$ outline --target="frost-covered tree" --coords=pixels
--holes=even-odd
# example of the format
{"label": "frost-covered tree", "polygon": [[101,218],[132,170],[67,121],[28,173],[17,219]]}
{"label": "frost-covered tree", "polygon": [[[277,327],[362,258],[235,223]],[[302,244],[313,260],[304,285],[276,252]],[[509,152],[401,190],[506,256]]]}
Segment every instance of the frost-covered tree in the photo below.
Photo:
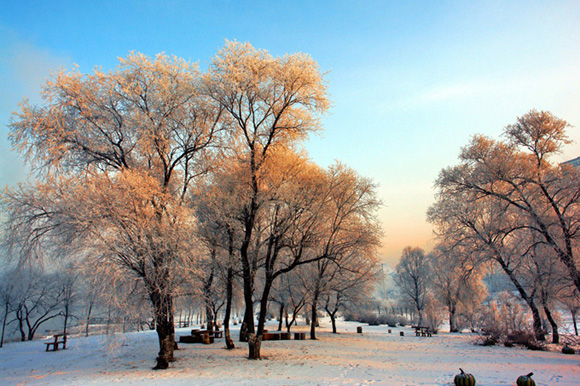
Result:
{"label": "frost-covered tree", "polygon": [[16,284],[13,280],[13,272],[7,271],[2,274],[0,282],[0,305],[2,312],[2,322],[0,336],[0,348],[3,347],[6,329],[9,321],[9,317],[12,311],[13,303],[15,300],[16,295],[15,290]]}
{"label": "frost-covered tree", "polygon": [[76,247],[95,259],[94,264],[112,264],[139,278],[155,311],[156,327],[159,339],[159,352],[156,369],[165,369],[172,360],[175,345],[173,321],[173,299],[177,286],[176,274],[196,249],[191,211],[183,204],[192,183],[205,170],[211,145],[215,144],[222,107],[204,94],[203,80],[196,66],[174,57],[159,55],[152,59],[139,54],[131,54],[114,70],[107,72],[97,70],[92,74],[83,74],[77,71],[57,73],[44,87],[42,105],[34,106],[24,102],[10,123],[10,137],[15,148],[24,154],[36,173],[37,182],[8,191],[3,197],[3,205],[8,215],[8,234],[14,249],[21,249],[23,258],[37,257],[55,245],[66,245],[70,251]]}
{"label": "frost-covered tree", "polygon": [[482,281],[482,274],[481,270],[476,270],[471,267],[464,265],[465,261],[463,254],[467,252],[458,246],[451,248],[447,245],[441,244],[429,254],[433,272],[433,280],[434,296],[447,308],[450,328],[450,332],[459,332],[459,326],[457,322],[457,318],[466,314],[474,314],[476,309],[480,306],[488,293]]}
{"label": "frost-covered tree", "polygon": [[11,272],[9,280],[13,283],[12,313],[13,317],[12,322],[16,323],[18,332],[22,341],[29,340],[33,340],[39,328],[44,324],[49,321],[59,317],[64,296],[63,289],[60,284],[58,277],[54,274],[48,274],[39,269],[23,268]]}
{"label": "frost-covered tree", "polygon": [[[276,58],[247,44],[228,42],[214,59],[207,74],[209,95],[225,110],[225,120],[233,130],[232,159],[236,159],[243,167],[247,189],[242,201],[243,209],[240,219],[242,226],[242,235],[239,251],[243,280],[246,309],[243,326],[252,334],[256,333],[253,318],[254,273],[252,266],[251,246],[254,241],[257,222],[263,208],[266,170],[265,165],[274,153],[295,145],[319,128],[318,116],[326,111],[329,105],[324,82],[316,64],[308,55],[297,54]],[[258,339],[250,342],[250,358],[259,358],[260,337],[264,331],[258,331]]]}
{"label": "frost-covered tree", "polygon": [[404,249],[400,260],[396,267],[396,274],[395,279],[401,295],[402,299],[412,305],[417,313],[418,317],[418,325],[422,325],[424,317],[424,312],[431,289],[432,279],[432,269],[429,260],[421,248],[408,246]]}
{"label": "frost-covered tree", "polygon": [[[500,265],[532,312],[536,339],[543,339],[540,312],[536,303],[540,301],[548,319],[551,319],[550,300],[556,297],[556,287],[547,284],[559,281],[556,276],[580,289],[580,278],[576,258],[579,232],[578,211],[580,207],[580,186],[579,171],[571,166],[554,164],[551,159],[569,140],[564,130],[570,125],[550,113],[532,110],[504,129],[505,141],[498,141],[478,135],[460,152],[460,164],[443,170],[436,183],[438,190],[438,202],[429,210],[429,218],[437,226],[439,234],[446,239],[452,239],[472,250],[472,264],[476,265],[486,261],[493,261]],[[552,322],[553,339],[557,339],[557,326]],[[558,266],[565,269],[549,270]],[[546,258],[553,259],[547,265]]]}
{"label": "frost-covered tree", "polygon": [[551,248],[566,268],[570,277],[576,288],[580,290],[580,271],[578,267],[577,248],[580,226],[578,212],[580,208],[580,171],[572,166],[555,164],[551,159],[570,141],[565,131],[570,124],[548,112],[532,110],[504,129],[505,141],[497,141],[477,134],[461,152],[459,165],[443,170],[437,182],[440,191],[452,194],[470,193],[475,200],[482,198],[493,198],[508,206],[511,212],[523,219],[528,230],[534,233],[533,239]]}

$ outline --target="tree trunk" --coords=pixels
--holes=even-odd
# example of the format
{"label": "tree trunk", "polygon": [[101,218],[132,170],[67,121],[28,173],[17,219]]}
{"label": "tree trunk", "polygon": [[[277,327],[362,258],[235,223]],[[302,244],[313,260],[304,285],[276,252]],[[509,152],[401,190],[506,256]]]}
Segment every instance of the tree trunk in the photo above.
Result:
{"label": "tree trunk", "polygon": [[64,335],[67,335],[67,331],[69,315],[69,304],[66,304],[65,307],[64,321],[63,332]]}
{"label": "tree trunk", "polygon": [[5,313],[3,318],[1,335],[0,340],[0,348],[3,347],[5,332],[5,327],[6,327],[9,310],[10,303],[6,301],[5,306]]}
{"label": "tree trunk", "polygon": [[211,304],[211,299],[206,297],[205,301],[206,303],[205,312],[206,310],[206,318],[207,324],[206,328],[210,334],[212,334],[214,330],[214,323],[213,310]]}
{"label": "tree trunk", "polygon": [[282,331],[283,322],[284,310],[285,308],[284,303],[281,303],[280,308],[279,316],[279,320],[278,331]]}
{"label": "tree trunk", "polygon": [[250,334],[248,342],[249,344],[249,359],[261,359],[261,345],[264,332],[268,303],[269,296],[271,289],[273,281],[272,277],[267,272],[262,295],[260,302],[260,310],[258,323],[257,334]]}
{"label": "tree trunk", "polygon": [[173,305],[172,295],[165,293],[161,293],[158,291],[153,291],[150,295],[150,297],[154,307],[156,326],[156,330],[158,335],[159,349],[156,366],[153,368],[156,370],[169,368],[169,362],[174,361],[175,336],[172,313]]}
{"label": "tree trunk", "polygon": [[317,339],[316,336],[317,312],[317,306],[319,294],[319,290],[315,290],[315,292],[312,301],[311,315],[310,332],[310,339],[315,340]]}
{"label": "tree trunk", "polygon": [[26,341],[26,333],[24,329],[24,322],[23,318],[24,318],[22,309],[21,305],[20,308],[16,310],[16,317],[18,321],[18,327],[22,342]]}
{"label": "tree trunk", "polygon": [[456,325],[456,311],[455,307],[449,307],[449,318],[450,328],[450,332],[458,332],[458,329]]}
{"label": "tree trunk", "polygon": [[106,331],[106,335],[109,335],[110,331],[111,319],[111,310],[112,306],[110,303],[108,306],[107,316]]}
{"label": "tree trunk", "polygon": [[262,339],[262,335],[257,335],[253,333],[250,333],[249,336],[248,340],[249,346],[249,359],[260,359],[260,355]]}
{"label": "tree trunk", "polygon": [[[251,333],[255,333],[254,327],[253,312],[253,308],[252,304],[248,310],[247,304],[245,308],[244,317],[242,323],[240,327],[240,331],[239,342],[248,342],[250,332]],[[252,331],[250,331],[250,326],[252,326]]]}
{"label": "tree trunk", "polygon": [[530,309],[532,313],[533,321],[533,327],[535,339],[539,341],[545,341],[545,335],[542,326],[540,314],[538,309],[534,301],[533,297],[530,297],[518,280],[515,276],[512,270],[508,268],[504,261],[500,258],[495,260],[497,260],[504,271],[508,276],[517,289],[519,294],[526,303]]}
{"label": "tree trunk", "polygon": [[[241,252],[242,258],[243,273],[244,295],[245,310],[244,319],[240,331],[240,341],[243,342],[248,341],[249,335],[255,333],[253,302],[253,283],[251,271],[246,249],[245,254]],[[244,248],[240,249],[243,252]]]}
{"label": "tree trunk", "polygon": [[330,319],[331,317],[332,329],[332,333],[336,334],[337,333],[336,320],[336,312],[332,312],[334,313],[329,313]]}
{"label": "tree trunk", "polygon": [[558,326],[553,317],[548,307],[547,308],[547,304],[543,304],[544,311],[549,322],[552,330],[552,343],[558,344],[559,342],[559,337]]}
{"label": "tree trunk", "polygon": [[577,310],[570,310],[572,318],[574,328],[575,332],[576,337],[577,336],[579,335],[578,332],[577,322],[576,318]]}
{"label": "tree trunk", "polygon": [[240,255],[242,266],[242,272],[245,308],[244,320],[240,330],[240,341],[247,341],[250,335],[255,333],[253,310],[253,294],[254,288],[252,268],[249,257],[248,252],[252,237],[256,214],[258,210],[257,198],[259,189],[256,174],[254,155],[252,151],[251,168],[252,187],[253,193],[247,217],[244,222],[245,234],[240,249]]}
{"label": "tree trunk", "polygon": [[203,288],[205,301],[205,308],[207,327],[208,333],[212,335],[214,328],[214,322],[213,324],[214,319],[212,303],[211,291],[213,282],[214,274],[214,270],[212,266],[210,274],[205,283]]}
{"label": "tree trunk", "polygon": [[89,335],[89,325],[92,312],[93,304],[94,304],[90,299],[89,302],[89,307],[87,311],[87,314],[85,328],[85,336],[88,337]]}
{"label": "tree trunk", "polygon": [[233,292],[233,268],[228,268],[226,288],[226,309],[224,319],[224,333],[226,345],[227,349],[234,349],[235,347],[234,343],[230,335],[230,320],[232,304]]}

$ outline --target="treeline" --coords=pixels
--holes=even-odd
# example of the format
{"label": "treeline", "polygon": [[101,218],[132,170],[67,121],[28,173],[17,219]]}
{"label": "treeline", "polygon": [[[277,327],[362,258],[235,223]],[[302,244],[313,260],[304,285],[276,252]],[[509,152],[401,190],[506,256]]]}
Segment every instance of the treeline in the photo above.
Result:
{"label": "treeline", "polygon": [[[24,155],[35,174],[35,181],[5,191],[1,200],[7,219],[4,230],[8,255],[16,258],[20,266],[50,266],[50,260],[73,261],[87,276],[116,283],[128,293],[143,292],[150,303],[159,340],[158,369],[166,368],[174,358],[175,339],[174,318],[175,303],[191,296],[207,298],[207,314],[216,314],[215,291],[225,300],[225,329],[228,348],[234,346],[228,329],[236,283],[240,283],[244,309],[242,339],[248,340],[250,358],[260,358],[260,346],[268,309],[272,301],[293,315],[308,304],[312,321],[311,337],[315,339],[316,311],[324,307],[333,319],[343,303],[365,292],[364,285],[374,277],[380,230],[375,214],[380,204],[374,183],[338,162],[325,169],[313,163],[300,145],[307,136],[320,130],[320,119],[329,107],[326,84],[316,64],[308,55],[298,54],[274,57],[247,44],[230,42],[214,57],[206,72],[181,59],[161,54],[153,58],[131,53],[115,70],[91,74],[59,71],[44,87],[42,105],[34,106],[24,102],[10,123],[10,138],[14,147]],[[257,326],[254,319],[256,305],[258,312]]]}

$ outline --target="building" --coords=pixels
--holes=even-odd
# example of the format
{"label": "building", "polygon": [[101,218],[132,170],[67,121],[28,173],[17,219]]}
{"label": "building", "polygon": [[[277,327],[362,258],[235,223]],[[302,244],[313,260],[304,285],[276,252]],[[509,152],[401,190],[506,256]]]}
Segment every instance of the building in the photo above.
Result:
{"label": "building", "polygon": [[577,168],[580,168],[580,157],[578,157],[564,162],[561,164],[567,164],[573,166]]}

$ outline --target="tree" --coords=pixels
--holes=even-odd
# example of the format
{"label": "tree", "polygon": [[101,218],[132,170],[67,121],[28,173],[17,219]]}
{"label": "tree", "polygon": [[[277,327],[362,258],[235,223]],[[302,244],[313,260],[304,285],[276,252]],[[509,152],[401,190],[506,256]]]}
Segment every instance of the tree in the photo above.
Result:
{"label": "tree", "polygon": [[403,299],[411,303],[414,307],[418,315],[418,326],[422,325],[424,315],[423,314],[426,304],[427,296],[431,289],[431,268],[428,260],[425,255],[424,251],[420,248],[408,246],[404,249],[400,260],[396,267],[396,281]]}
{"label": "tree", "polygon": [[29,340],[33,340],[38,329],[45,323],[60,316],[60,310],[64,295],[55,274],[47,274],[37,269],[23,269],[12,272],[10,280],[14,283],[14,292],[15,296],[12,302],[12,308],[14,315],[14,321],[17,322],[19,334],[20,332],[21,341]]}
{"label": "tree", "polygon": [[[228,41],[225,46],[214,59],[207,75],[209,95],[223,108],[226,114],[225,120],[234,130],[232,159],[238,160],[244,167],[248,194],[244,196],[242,216],[240,220],[242,227],[242,237],[239,251],[241,263],[244,289],[245,310],[244,325],[251,334],[255,333],[253,316],[254,273],[252,267],[252,258],[249,253],[263,199],[263,188],[264,166],[272,154],[297,143],[319,127],[317,115],[325,112],[329,104],[323,79],[316,64],[310,57],[301,54],[289,55],[282,58],[274,58],[263,51],[256,50],[251,45]],[[260,338],[249,344],[250,358],[259,358]],[[258,331],[258,336],[262,335],[263,331]]]}
{"label": "tree", "polygon": [[279,304],[283,304],[285,309],[284,311],[285,325],[288,333],[291,331],[291,327],[296,324],[298,316],[308,302],[310,295],[306,280],[311,270],[308,265],[302,265],[284,275],[276,282],[275,291],[273,298],[278,299]]}
{"label": "tree", "polygon": [[565,131],[569,126],[567,122],[554,116],[550,112],[532,110],[528,113],[517,119],[516,123],[506,127],[504,131],[506,142],[498,142],[482,136],[475,136],[469,145],[462,150],[460,157],[461,164],[443,171],[437,185],[447,190],[472,192],[477,197],[493,197],[508,205],[521,216],[526,217],[530,231],[537,234],[542,243],[552,248],[566,268],[576,288],[580,290],[580,273],[575,255],[575,248],[579,234],[580,185],[579,170],[568,165],[555,165],[550,162],[550,157],[559,152],[564,145],[570,142]]}
{"label": "tree", "polygon": [[[513,284],[521,298],[526,302],[532,314],[534,334],[537,340],[545,340],[542,327],[540,313],[536,303],[536,292],[534,288],[527,284],[524,264],[528,250],[526,225],[512,208],[494,197],[475,198],[471,192],[460,192],[443,188],[438,195],[438,200],[428,211],[428,220],[436,225],[439,237],[453,249],[462,254],[461,267],[471,269],[477,267],[484,268],[489,264],[497,264],[507,276]],[[445,175],[446,171],[441,174]]]}
{"label": "tree", "polygon": [[214,251],[213,258],[217,271],[226,287],[226,307],[224,319],[224,333],[227,349],[235,348],[230,332],[230,320],[233,303],[235,278],[240,274],[239,258],[235,251],[239,251],[241,229],[237,214],[241,212],[239,196],[245,190],[240,181],[244,181],[239,174],[239,166],[235,163],[230,163],[226,161],[218,163],[212,169],[211,178],[207,180],[205,184],[196,190],[192,201],[195,205],[199,226],[198,231],[210,250]]}
{"label": "tree", "polygon": [[457,317],[462,314],[473,314],[475,309],[481,304],[487,294],[487,292],[481,280],[481,272],[464,266],[465,258],[461,255],[467,252],[460,247],[450,248],[442,243],[429,254],[433,271],[433,283],[435,295],[447,309],[449,317],[450,332],[459,332],[459,327],[457,321]]}
{"label": "tree", "polygon": [[156,369],[165,369],[173,358],[175,344],[172,312],[177,270],[196,248],[191,214],[184,202],[190,186],[205,169],[210,146],[215,143],[220,124],[221,108],[204,94],[201,76],[195,66],[182,60],[161,55],[151,59],[139,54],[130,54],[115,70],[108,72],[96,71],[90,75],[60,72],[46,84],[43,94],[45,106],[32,106],[25,102],[10,124],[10,137],[15,148],[23,153],[36,171],[38,182],[34,185],[10,191],[4,195],[4,206],[7,210],[9,233],[14,247],[23,247],[23,259],[38,254],[50,243],[77,246],[85,251],[89,249],[101,264],[112,264],[141,279],[154,309],[159,345]]}
{"label": "tree", "polygon": [[[532,311],[536,338],[543,339],[540,317],[534,298],[539,294],[541,299],[548,299],[546,288],[537,279],[542,276],[541,259],[535,251],[539,248],[550,248],[566,270],[567,275],[576,288],[580,288],[580,277],[575,256],[578,240],[578,216],[580,192],[579,171],[567,165],[554,165],[549,158],[557,153],[563,145],[570,142],[564,130],[570,125],[548,112],[539,112],[532,110],[504,129],[505,142],[497,141],[478,135],[461,152],[459,165],[443,170],[437,182],[441,202],[446,200],[450,203],[454,200],[455,204],[443,205],[432,211],[433,217],[446,218],[443,222],[457,229],[459,223],[487,247],[489,254],[500,264]],[[443,208],[452,209],[454,205],[472,208],[471,215],[465,216],[463,211],[453,211],[453,215],[444,215]],[[535,279],[526,284],[525,268],[535,266]],[[542,300],[545,312],[550,315],[547,301]],[[555,335],[558,329],[552,324]]]}
{"label": "tree", "polygon": [[12,311],[13,302],[14,302],[16,294],[15,291],[15,284],[12,278],[13,272],[7,271],[2,276],[2,280],[0,280],[0,307],[2,307],[3,314],[2,321],[2,329],[0,335],[0,348],[3,347],[5,334],[5,330],[8,323],[9,316]]}

